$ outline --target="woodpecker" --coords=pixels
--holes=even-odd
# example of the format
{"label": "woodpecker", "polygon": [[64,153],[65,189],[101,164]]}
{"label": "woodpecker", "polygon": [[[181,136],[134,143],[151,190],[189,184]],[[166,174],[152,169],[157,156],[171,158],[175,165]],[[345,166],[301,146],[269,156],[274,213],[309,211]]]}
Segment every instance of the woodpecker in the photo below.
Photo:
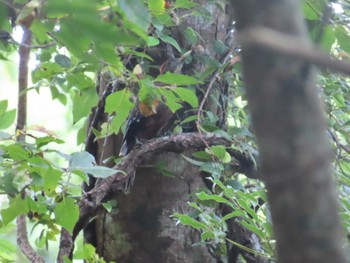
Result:
{"label": "woodpecker", "polygon": [[[119,156],[125,156],[130,152],[137,142],[140,142],[144,140],[148,140],[160,135],[167,130],[173,119],[174,115],[171,111],[161,100],[156,94],[150,94],[141,101],[137,101],[135,107],[130,113],[125,132],[122,145]],[[185,59],[193,52],[190,50],[180,57],[176,59],[172,58],[165,61],[160,67],[160,74],[163,74],[167,72],[180,73]]]}

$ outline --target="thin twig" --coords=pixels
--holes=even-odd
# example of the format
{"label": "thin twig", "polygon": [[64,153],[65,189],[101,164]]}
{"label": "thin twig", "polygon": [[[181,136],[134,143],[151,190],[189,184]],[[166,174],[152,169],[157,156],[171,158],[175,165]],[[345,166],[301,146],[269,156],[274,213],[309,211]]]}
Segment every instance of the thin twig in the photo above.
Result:
{"label": "thin twig", "polygon": [[[200,121],[202,110],[203,112],[204,105],[208,97],[213,86],[221,71],[221,68],[220,68],[218,69],[217,69],[213,76],[212,76],[208,85],[206,91],[198,109],[197,114],[197,119],[196,124],[197,130],[200,136],[203,138],[202,132],[200,126]],[[231,57],[232,54],[234,49],[232,47],[232,49],[228,51],[222,62],[222,64],[226,64]],[[208,144],[204,141],[203,141],[209,151],[210,149],[210,148]]]}
{"label": "thin twig", "polygon": [[21,46],[26,47],[32,49],[41,49],[51,47],[57,44],[55,43],[57,42],[51,42],[46,44],[38,45],[29,45],[22,43],[20,43],[12,39],[12,40],[8,42],[10,43]]}
{"label": "thin twig", "polygon": [[[336,134],[329,129],[327,129],[328,132],[332,138],[335,143],[337,148],[341,150],[342,149],[347,153],[349,154],[350,152],[350,148],[347,146],[341,143],[340,142],[339,138],[336,135]],[[339,157],[341,153],[340,151],[338,157]]]}
{"label": "thin twig", "polygon": [[35,251],[31,246],[28,240],[27,228],[26,221],[26,215],[22,214],[16,218],[17,232],[17,243],[18,245],[21,249],[24,255],[33,263],[45,263],[44,259],[38,255]]}
{"label": "thin twig", "polygon": [[322,51],[317,47],[304,39],[274,30],[262,27],[255,27],[244,31],[236,36],[239,43],[246,48],[255,47],[257,46],[269,49],[274,52],[282,54],[314,64],[317,66],[348,75],[350,75],[350,63],[335,59],[328,54]]}

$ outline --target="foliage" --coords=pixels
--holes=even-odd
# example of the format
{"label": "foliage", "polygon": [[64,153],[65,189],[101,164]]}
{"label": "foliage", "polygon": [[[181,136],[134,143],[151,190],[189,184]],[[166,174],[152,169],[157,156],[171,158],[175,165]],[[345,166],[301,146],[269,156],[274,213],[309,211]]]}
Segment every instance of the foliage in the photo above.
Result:
{"label": "foliage", "polygon": [[[186,52],[172,36],[170,29],[181,22],[175,11],[186,9],[191,15],[209,19],[194,2],[187,0],[177,0],[169,9],[164,1],[122,0],[117,1],[77,0],[49,0],[41,9],[41,15],[30,23],[30,30],[34,33],[33,44],[46,47],[33,50],[37,63],[32,72],[33,89],[48,88],[53,99],[67,105],[72,102],[73,125],[82,121],[86,122],[77,137],[77,144],[84,144],[86,139],[87,117],[100,101],[95,86],[97,81],[105,81],[116,89],[121,85],[127,88],[117,90],[106,98],[105,112],[111,117],[102,126],[102,131],[92,130],[98,139],[121,130],[133,106],[134,94],[141,98],[149,94],[164,98],[171,111],[176,111],[186,102],[196,109],[199,103],[193,87],[208,80],[217,70],[229,88],[227,111],[228,129],[224,131],[216,125],[219,117],[209,110],[201,113],[201,129],[234,138],[233,148],[254,156],[256,146],[251,131],[238,61],[230,72],[223,70],[228,66],[212,58],[205,58],[205,70],[189,76],[170,72],[156,76],[152,75],[153,60],[146,50],[164,43],[171,46],[180,55]],[[37,248],[46,247],[49,241],[57,241],[61,226],[71,232],[79,216],[79,210],[76,202],[82,193],[81,182],[88,181],[87,174],[104,179],[114,173],[113,169],[97,166],[93,156],[86,152],[75,152],[67,155],[55,150],[55,144],[65,143],[53,133],[41,127],[28,127],[26,131],[0,132],[0,189],[2,194],[8,198],[8,207],[1,210],[1,225],[4,230],[18,215],[26,213],[34,228],[40,228],[40,233],[35,242]],[[186,159],[206,174],[212,185],[211,189],[196,193],[197,201],[189,204],[193,211],[188,214],[173,214],[178,221],[201,231],[202,242],[212,244],[219,249],[228,241],[248,252],[252,250],[227,238],[227,221],[233,219],[259,237],[262,249],[253,253],[274,259],[274,242],[268,205],[263,184],[256,180],[251,180],[230,170],[231,157],[224,146],[214,146]],[[339,186],[341,213],[346,231],[350,235],[350,217],[348,200],[350,183],[349,134],[350,127],[349,80],[346,76],[341,76],[323,69],[319,77],[320,91],[326,104],[329,132],[336,154],[334,169]],[[303,7],[311,38],[327,52],[338,59],[349,60],[350,38],[348,25],[349,7],[334,2],[331,6],[324,0],[305,0]],[[6,61],[10,54],[16,51],[17,46],[9,36],[13,29],[4,4],[0,1],[0,59]],[[1,100],[0,105],[0,129],[4,130],[14,123],[15,110],[8,110],[7,100]],[[74,256],[78,259],[87,259],[91,262],[105,262],[95,254],[95,248],[88,245],[79,247]],[[0,238],[0,258],[5,261],[15,260],[15,246],[8,241]],[[201,36],[189,27],[184,30],[186,40],[193,45],[199,44]],[[33,12],[23,5],[25,1],[14,1],[19,3],[17,11],[22,13],[19,23]],[[230,48],[219,42],[213,45],[217,53],[223,54]],[[233,211],[225,215],[217,213],[222,205],[230,207]],[[29,139],[26,143],[18,142],[16,137],[23,134]],[[195,120],[196,116],[190,115],[182,124]],[[213,93],[209,98],[219,104],[217,96]],[[219,253],[223,259],[227,256],[224,248]],[[52,154],[59,158],[60,162],[51,161]],[[342,7],[341,12],[334,12],[334,6]],[[130,60],[134,60],[137,67],[130,67]],[[152,89],[158,85],[160,89]]]}

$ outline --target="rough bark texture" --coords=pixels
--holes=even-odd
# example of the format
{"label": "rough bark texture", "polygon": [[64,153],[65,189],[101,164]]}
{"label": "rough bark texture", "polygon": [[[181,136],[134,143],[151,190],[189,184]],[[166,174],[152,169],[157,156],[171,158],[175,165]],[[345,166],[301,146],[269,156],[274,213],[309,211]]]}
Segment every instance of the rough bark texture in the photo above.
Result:
{"label": "rough bark texture", "polygon": [[[242,59],[247,95],[255,131],[260,151],[262,168],[264,173],[277,241],[277,250],[279,262],[345,262],[341,247],[341,235],[334,182],[330,170],[331,151],[327,142],[325,122],[322,117],[322,112],[314,79],[315,75],[311,66],[304,61],[275,53],[259,47],[250,45],[249,47],[242,46]],[[243,35],[245,29],[256,26],[261,26],[270,28],[297,36],[307,41],[307,32],[300,11],[300,2],[293,0],[274,1],[232,0],[236,12],[237,26]]]}
{"label": "rough bark texture", "polygon": [[[188,207],[187,203],[190,199],[190,194],[195,190],[202,186],[201,178],[192,176],[199,173],[192,167],[188,167],[184,160],[176,162],[177,167],[169,167],[178,171],[174,178],[165,177],[154,172],[154,169],[146,168],[138,170],[135,182],[128,195],[121,194],[117,197],[118,205],[114,213],[106,214],[99,218],[98,225],[102,226],[103,239],[98,242],[98,248],[103,255],[107,255],[112,259],[117,259],[124,262],[214,262],[212,258],[205,247],[199,247],[193,249],[192,244],[199,241],[199,235],[193,229],[180,225],[176,226],[174,220],[169,217],[175,212],[188,212]],[[175,159],[176,155],[166,154],[166,158],[171,159]],[[185,172],[183,167],[187,167]]]}
{"label": "rough bark texture", "polygon": [[[108,260],[115,260],[119,262],[184,262],[216,262],[205,246],[192,247],[194,242],[199,241],[199,234],[196,230],[176,224],[169,216],[175,212],[187,213],[189,209],[187,203],[191,198],[190,194],[197,189],[205,186],[198,172],[179,156],[172,154],[166,154],[161,157],[167,164],[175,175],[172,179],[155,173],[154,169],[148,168],[137,170],[135,182],[128,195],[118,194],[116,198],[118,204],[115,210],[109,214],[102,210],[96,220],[97,250],[101,256]],[[212,16],[212,21],[205,21],[202,17],[181,16],[185,14],[177,14],[181,19],[181,26],[172,28],[172,36],[177,39],[180,46],[186,50],[191,48],[185,41],[182,30],[189,25],[203,37],[201,44],[207,52],[205,56],[215,57],[216,55],[213,49],[213,44],[215,40],[225,41],[231,18],[224,13],[221,8],[213,3],[209,4],[204,0],[199,0],[199,5]],[[189,74],[195,69],[200,70],[203,65],[199,64],[183,70]],[[118,147],[111,148],[109,143],[104,146],[111,149],[104,149],[118,156]],[[163,63],[168,57],[154,57],[154,61]],[[217,87],[219,92],[221,87]]]}

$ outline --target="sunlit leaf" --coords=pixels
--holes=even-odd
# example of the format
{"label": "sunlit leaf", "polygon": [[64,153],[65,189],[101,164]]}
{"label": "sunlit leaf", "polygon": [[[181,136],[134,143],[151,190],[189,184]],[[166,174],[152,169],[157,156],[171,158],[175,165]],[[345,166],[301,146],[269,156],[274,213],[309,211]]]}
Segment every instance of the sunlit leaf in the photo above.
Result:
{"label": "sunlit leaf", "polygon": [[140,0],[119,0],[118,4],[119,4],[121,8],[124,12],[126,17],[136,25],[143,29],[146,32],[151,21],[151,18],[149,12],[144,3],[144,1]]}
{"label": "sunlit leaf", "polygon": [[106,178],[120,171],[110,168],[102,166],[94,166],[96,167],[86,168],[81,168],[81,170],[87,173],[92,175],[93,177],[98,178]]}
{"label": "sunlit leaf", "polygon": [[95,166],[96,162],[94,156],[87,152],[84,151],[80,152],[76,152],[70,155],[68,170],[72,171],[76,169],[87,168],[92,168]]}
{"label": "sunlit leaf", "polygon": [[339,45],[341,49],[343,49],[345,52],[350,53],[350,39],[349,32],[342,26],[337,26],[335,30],[335,35]]}
{"label": "sunlit leaf", "polygon": [[148,7],[151,12],[152,15],[154,16],[159,15],[163,13],[165,8],[164,7],[164,0],[149,0],[148,3]]}
{"label": "sunlit leaf", "polygon": [[74,199],[66,197],[61,202],[57,204],[54,210],[55,218],[56,223],[60,225],[65,228],[65,229],[71,233],[72,233],[74,227],[79,217],[79,208]]}
{"label": "sunlit leaf", "polygon": [[206,200],[211,200],[215,201],[219,203],[224,203],[230,206],[232,206],[232,203],[226,199],[218,195],[212,194],[210,195],[202,191],[202,192],[196,194],[199,199],[203,201]]}
{"label": "sunlit leaf", "polygon": [[160,31],[156,30],[157,34],[161,40],[172,45],[173,46],[181,53],[181,49],[179,45],[175,39],[170,36],[165,34]]}
{"label": "sunlit leaf", "polygon": [[185,85],[192,85],[201,83],[200,81],[195,78],[191,76],[175,73],[167,72],[165,74],[161,74],[154,80],[157,81],[168,84]]}
{"label": "sunlit leaf", "polygon": [[175,8],[183,8],[187,9],[192,8],[198,5],[198,4],[192,1],[188,0],[176,0],[175,4]]}
{"label": "sunlit leaf", "polygon": [[6,112],[8,105],[8,100],[1,100],[0,103],[0,116]]}
{"label": "sunlit leaf", "polygon": [[11,241],[4,239],[0,239],[0,258],[7,260],[10,262],[11,262],[15,261],[17,248]]}
{"label": "sunlit leaf", "polygon": [[206,229],[206,225],[193,218],[192,218],[188,216],[189,215],[176,213],[172,216],[177,219],[184,225],[188,225],[196,229]]}
{"label": "sunlit leaf", "polygon": [[182,100],[190,104],[194,108],[198,106],[198,99],[194,91],[189,89],[179,87],[174,90],[174,91],[177,95],[178,94],[181,99]]}
{"label": "sunlit leaf", "polygon": [[17,144],[13,144],[8,146],[7,150],[11,158],[15,161],[21,161],[26,160],[30,157],[30,153],[21,147],[21,146]]}
{"label": "sunlit leaf", "polygon": [[14,109],[9,111],[8,111],[0,115],[0,129],[5,129],[11,126],[14,122],[16,115],[16,110]]}
{"label": "sunlit leaf", "polygon": [[54,59],[56,63],[65,68],[69,68],[71,66],[71,62],[70,58],[66,56],[61,54],[57,54]]}
{"label": "sunlit leaf", "polygon": [[85,89],[75,94],[73,101],[73,121],[76,122],[80,120],[80,119],[89,115],[91,111],[91,108],[97,105],[98,101],[98,97],[94,89],[90,88],[91,89]]}
{"label": "sunlit leaf", "polygon": [[10,200],[10,206],[7,208],[2,210],[1,212],[2,220],[5,225],[13,221],[19,215],[27,213],[29,210],[29,208],[27,200],[22,198],[20,195],[17,195],[16,197]]}

